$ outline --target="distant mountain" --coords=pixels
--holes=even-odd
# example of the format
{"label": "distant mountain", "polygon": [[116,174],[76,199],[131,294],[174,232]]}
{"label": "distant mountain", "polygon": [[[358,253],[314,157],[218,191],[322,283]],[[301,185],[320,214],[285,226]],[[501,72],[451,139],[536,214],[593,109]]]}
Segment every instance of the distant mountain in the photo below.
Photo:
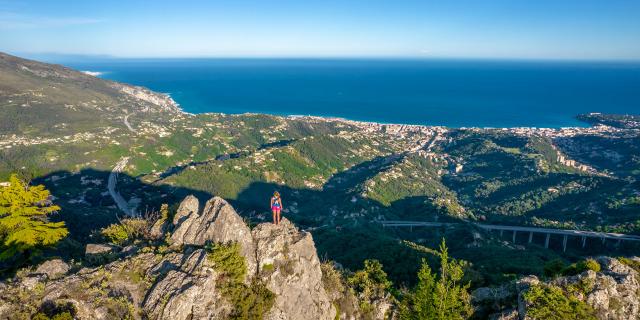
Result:
{"label": "distant mountain", "polygon": [[0,104],[2,108],[0,115],[0,134],[25,134],[31,136],[45,136],[69,134],[84,131],[90,131],[99,127],[111,125],[121,125],[125,115],[130,113],[151,114],[163,113],[174,114],[181,111],[170,97],[150,91],[144,88],[127,85],[102,79],[58,65],[47,64],[0,53]]}

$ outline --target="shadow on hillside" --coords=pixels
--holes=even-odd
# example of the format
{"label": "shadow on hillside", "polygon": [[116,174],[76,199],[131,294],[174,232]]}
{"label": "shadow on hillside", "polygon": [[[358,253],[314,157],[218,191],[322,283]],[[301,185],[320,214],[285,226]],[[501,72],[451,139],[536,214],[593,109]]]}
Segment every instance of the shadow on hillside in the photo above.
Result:
{"label": "shadow on hillside", "polygon": [[335,174],[327,181],[323,187],[323,191],[344,191],[363,183],[372,178],[379,173],[388,169],[405,158],[406,154],[394,154],[383,157],[377,157],[371,160],[360,163],[344,171]]}
{"label": "shadow on hillside", "polygon": [[[107,189],[107,183],[110,172],[92,169],[87,169],[74,173],[67,171],[57,171],[31,180],[32,185],[44,185],[51,193],[53,197],[53,203],[61,207],[60,211],[49,216],[51,221],[64,221],[69,231],[69,236],[58,243],[55,248],[47,248],[33,251],[31,255],[25,256],[18,256],[14,259],[0,262],[0,279],[12,275],[16,268],[36,264],[53,256],[68,260],[73,259],[77,261],[84,257],[85,244],[98,241],[95,237],[96,233],[103,228],[118,221],[122,214],[117,208]],[[193,194],[203,202],[212,197],[209,193],[191,189],[164,185],[155,185],[143,183],[131,176],[121,173],[118,177],[117,190],[126,200],[138,199],[138,211],[144,215],[152,212],[156,212],[161,205],[165,203],[175,208],[187,195]]]}
{"label": "shadow on hillside", "polygon": [[[75,173],[64,171],[57,171],[33,180],[32,184],[44,184],[54,197],[54,203],[61,207],[61,211],[53,216],[52,220],[65,222],[73,239],[82,243],[90,241],[92,233],[118,221],[118,217],[122,217],[122,213],[117,208],[107,189],[107,181],[111,172],[92,169],[85,169]],[[187,188],[162,185],[146,184],[135,178],[124,173],[119,173],[117,182],[116,189],[127,201],[138,202],[136,211],[144,215],[156,211],[164,203],[175,207],[186,195],[193,194],[203,201],[211,197],[209,193]]]}
{"label": "shadow on hillside", "polygon": [[[477,250],[467,246],[468,242],[475,241],[474,229],[464,225],[453,230],[447,228],[410,230],[404,229],[384,229],[377,223],[371,223],[376,219],[439,221],[461,222],[446,215],[432,204],[432,200],[423,196],[409,197],[394,202],[386,206],[377,201],[361,196],[364,182],[402,160],[405,155],[384,156],[356,165],[331,177],[322,189],[294,188],[274,183],[253,182],[238,194],[235,199],[228,199],[238,212],[251,222],[270,221],[269,200],[275,190],[281,192],[286,213],[283,214],[302,229],[312,231],[320,257],[337,261],[352,270],[360,269],[364,259],[376,259],[382,262],[391,279],[397,282],[412,284],[422,258],[433,258],[430,254],[410,248],[400,240],[410,240],[435,249],[442,238],[448,238],[452,255],[462,254],[469,261],[483,265],[510,266],[510,259],[493,262],[492,257],[480,257],[466,252]],[[62,210],[52,218],[57,221],[65,221],[71,233],[71,239],[61,244],[56,254],[68,254],[67,258],[78,258],[83,256],[84,244],[95,241],[92,234],[117,221],[118,210],[107,190],[108,171],[87,169],[76,173],[58,171],[33,180],[34,184],[44,184],[55,197],[55,203],[61,206]],[[204,191],[181,187],[144,183],[122,172],[118,177],[117,191],[127,200],[139,199],[138,212],[143,213],[157,211],[161,204],[165,203],[175,208],[188,195],[193,194],[203,203],[214,195]],[[543,265],[548,250],[539,250],[539,259],[521,263],[523,269],[514,269],[521,273],[536,272],[525,267]],[[521,254],[521,251],[502,248],[504,252]]]}
{"label": "shadow on hillside", "polygon": [[[169,168],[160,174],[154,182],[160,181],[172,175],[178,174],[188,168],[192,166],[203,165],[213,162],[218,161],[223,161],[240,158],[246,157],[252,154],[252,151],[243,150],[238,152],[225,154],[220,155],[216,156],[214,160],[196,161],[192,161],[188,163],[181,165],[177,165]],[[283,147],[288,145],[297,140],[294,139],[287,139],[261,145],[254,151],[259,151],[268,149],[272,148]]]}

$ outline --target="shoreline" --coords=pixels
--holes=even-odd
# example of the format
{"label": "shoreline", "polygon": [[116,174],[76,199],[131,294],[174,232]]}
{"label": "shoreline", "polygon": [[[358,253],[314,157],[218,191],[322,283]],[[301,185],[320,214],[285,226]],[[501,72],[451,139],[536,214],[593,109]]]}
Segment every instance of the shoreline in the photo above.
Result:
{"label": "shoreline", "polygon": [[[148,87],[110,79],[104,76],[111,72],[100,72],[101,74],[96,76],[104,80],[120,83],[128,86],[144,88],[156,94],[165,96],[171,100],[176,109],[179,109],[181,113],[192,116],[196,116],[200,114],[244,115],[247,114],[264,115],[280,117],[292,119],[299,118],[316,118],[329,120],[367,124],[386,125],[400,126],[441,127],[452,129],[484,129],[488,130],[492,129],[496,130],[505,129],[535,129],[552,130],[575,129],[587,129],[594,126],[589,123],[578,119],[578,116],[584,114],[599,113],[597,112],[589,112],[574,114],[570,119],[576,120],[570,124],[564,125],[543,125],[539,126],[527,125],[499,126],[463,125],[426,124],[395,122],[389,122],[377,120],[354,119],[345,117],[328,115],[300,114],[291,114],[275,112],[256,112],[252,111],[233,113],[212,111],[200,112],[191,112],[184,110],[184,103],[179,103],[173,98],[172,93],[155,91]],[[86,74],[86,71],[80,71]]]}
{"label": "shoreline", "polygon": [[541,127],[529,126],[494,127],[490,126],[458,126],[436,125],[417,124],[390,122],[372,121],[351,119],[342,117],[332,116],[305,115],[297,114],[283,114],[271,113],[251,112],[235,113],[215,112],[189,113],[180,108],[182,113],[192,116],[205,115],[241,116],[246,116],[255,115],[277,117],[294,120],[299,119],[308,119],[332,122],[340,122],[355,125],[365,125],[386,126],[399,127],[397,126],[411,127],[434,128],[442,128],[460,130],[542,130],[546,131],[553,130],[559,131],[560,130],[572,129],[573,130],[593,128],[595,126],[583,121],[578,121],[586,125],[582,126]]}

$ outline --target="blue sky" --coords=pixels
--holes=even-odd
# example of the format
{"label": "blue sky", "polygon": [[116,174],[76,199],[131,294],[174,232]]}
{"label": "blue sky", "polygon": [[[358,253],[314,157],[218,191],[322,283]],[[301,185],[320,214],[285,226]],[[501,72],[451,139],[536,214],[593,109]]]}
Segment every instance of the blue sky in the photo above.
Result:
{"label": "blue sky", "polygon": [[315,0],[141,1],[56,1],[46,0],[17,1],[0,0],[0,51],[21,54],[33,53],[94,54],[127,57],[418,57],[612,60],[625,59],[640,60],[640,1],[596,0],[446,0],[439,1],[419,0]]}

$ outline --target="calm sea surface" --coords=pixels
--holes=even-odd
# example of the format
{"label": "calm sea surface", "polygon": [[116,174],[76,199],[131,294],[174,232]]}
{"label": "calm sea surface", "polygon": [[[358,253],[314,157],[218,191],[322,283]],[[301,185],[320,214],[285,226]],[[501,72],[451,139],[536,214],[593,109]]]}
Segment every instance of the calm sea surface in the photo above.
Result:
{"label": "calm sea surface", "polygon": [[640,63],[544,62],[432,60],[338,60],[272,59],[117,59],[100,61],[65,63],[71,67],[81,70],[105,72],[100,77],[147,87],[156,91],[168,93],[189,113],[213,112],[234,113],[252,112],[285,115],[310,115],[343,117],[349,119],[382,122],[453,126],[507,127],[518,126],[548,127],[581,126],[585,125],[575,119],[576,114],[591,112],[640,114]]}

